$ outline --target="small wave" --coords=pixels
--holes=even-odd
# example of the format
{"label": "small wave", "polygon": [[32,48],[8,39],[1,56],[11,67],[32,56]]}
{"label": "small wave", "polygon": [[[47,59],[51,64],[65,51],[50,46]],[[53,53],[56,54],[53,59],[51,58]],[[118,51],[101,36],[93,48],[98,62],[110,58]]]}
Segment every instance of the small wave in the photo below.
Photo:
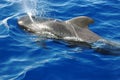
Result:
{"label": "small wave", "polygon": [[10,26],[8,24],[8,20],[12,19],[14,17],[19,15],[20,14],[16,14],[12,16],[10,16],[0,21],[0,38],[4,38],[9,36]]}

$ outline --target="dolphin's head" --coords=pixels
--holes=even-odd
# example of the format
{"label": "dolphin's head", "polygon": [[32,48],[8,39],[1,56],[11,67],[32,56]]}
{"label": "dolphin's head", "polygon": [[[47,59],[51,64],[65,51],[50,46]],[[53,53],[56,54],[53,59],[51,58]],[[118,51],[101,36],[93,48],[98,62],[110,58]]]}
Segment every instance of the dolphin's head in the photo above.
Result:
{"label": "dolphin's head", "polygon": [[31,16],[25,15],[27,16],[23,16],[18,19],[18,25],[25,30],[29,32],[35,33],[35,31],[36,33],[38,29],[41,29],[37,26],[40,25],[42,23],[43,23],[49,20],[53,20],[52,19],[40,18],[42,17],[35,16]]}
{"label": "dolphin's head", "polygon": [[23,16],[18,19],[18,25],[23,29],[26,31],[33,33],[35,33],[39,31],[41,29],[40,26],[41,23],[47,21],[46,19],[35,16],[29,16],[25,15],[27,16]]}
{"label": "dolphin's head", "polygon": [[56,22],[56,20],[49,18],[42,18],[37,16],[33,16],[29,17],[30,16],[22,16],[24,17],[20,17],[18,20],[18,23],[19,27],[20,27],[26,31],[32,33],[33,33],[42,37],[47,38],[56,38],[60,35],[57,35],[57,33],[61,33],[60,30],[64,28],[64,29],[67,29],[63,27],[66,27],[64,25],[59,22]]}
{"label": "dolphin's head", "polygon": [[34,17],[31,17],[31,18],[28,16],[23,16],[18,19],[18,24],[21,28],[25,29],[29,29],[29,25],[32,24],[32,20],[34,20]]}
{"label": "dolphin's head", "polygon": [[31,16],[25,15],[27,16],[23,16],[18,19],[18,25],[22,27],[23,28],[28,28],[29,26],[30,25],[34,23],[42,23],[48,21],[55,20],[50,18],[51,19],[49,19],[36,16]]}

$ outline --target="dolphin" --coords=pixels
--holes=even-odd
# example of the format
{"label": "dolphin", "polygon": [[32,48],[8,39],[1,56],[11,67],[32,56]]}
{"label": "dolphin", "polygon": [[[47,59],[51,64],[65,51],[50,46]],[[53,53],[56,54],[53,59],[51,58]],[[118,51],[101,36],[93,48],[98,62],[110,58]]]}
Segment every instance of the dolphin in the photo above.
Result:
{"label": "dolphin", "polygon": [[[106,54],[108,54],[119,55],[116,53],[120,53],[120,47],[118,46],[116,47],[115,45],[117,44],[111,43],[111,42],[104,39],[100,36],[95,33],[89,29],[88,25],[92,24],[93,22],[94,24],[94,20],[92,18],[85,16],[81,16],[73,18],[69,20],[64,21],[50,18],[43,18],[36,16],[28,16],[27,15],[20,17],[18,20],[18,25],[26,31],[30,32],[31,33],[35,34],[44,38],[49,39],[49,38],[51,39],[62,40],[74,45],[81,45],[87,47],[92,48],[96,51]],[[100,42],[104,43],[104,45],[98,47],[97,48],[95,44]],[[113,48],[110,47],[115,47],[114,50],[115,50],[113,53]],[[118,50],[117,52],[115,51]]]}

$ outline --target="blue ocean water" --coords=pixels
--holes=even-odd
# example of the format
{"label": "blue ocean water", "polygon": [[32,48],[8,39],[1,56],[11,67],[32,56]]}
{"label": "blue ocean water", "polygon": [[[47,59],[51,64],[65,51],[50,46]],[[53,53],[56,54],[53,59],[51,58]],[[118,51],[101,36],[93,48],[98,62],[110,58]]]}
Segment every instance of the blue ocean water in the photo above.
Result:
{"label": "blue ocean water", "polygon": [[31,11],[38,14],[40,16],[48,17],[57,19],[66,20],[79,16],[88,16],[94,19],[95,23],[89,26],[91,30],[103,37],[109,40],[114,41],[120,43],[120,0],[0,0],[0,80],[120,80],[120,57],[100,54],[90,49],[83,49],[79,47],[68,47],[67,44],[61,41],[46,40],[46,42],[47,48],[42,47],[37,40],[38,38],[37,36],[28,34],[28,33],[20,29],[18,25],[17,24],[17,19],[24,14]]}

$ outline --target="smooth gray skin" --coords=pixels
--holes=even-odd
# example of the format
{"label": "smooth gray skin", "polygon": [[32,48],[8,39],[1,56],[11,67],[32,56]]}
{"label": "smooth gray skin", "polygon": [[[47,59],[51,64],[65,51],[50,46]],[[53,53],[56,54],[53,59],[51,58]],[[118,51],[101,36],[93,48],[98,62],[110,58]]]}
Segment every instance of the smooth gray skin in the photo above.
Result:
{"label": "smooth gray skin", "polygon": [[88,25],[94,22],[90,17],[83,16],[74,18],[70,20],[65,21],[61,21],[52,19],[45,19],[37,17],[34,17],[36,16],[30,18],[29,16],[25,16],[21,17],[18,21],[18,24],[27,31],[33,33],[34,33],[41,36],[48,38],[60,39],[65,40],[74,41],[78,41],[91,43],[96,41],[100,39],[102,38],[90,30],[88,29]]}
{"label": "smooth gray skin", "polygon": [[[89,31],[88,25],[94,22],[90,17],[83,16],[77,17],[74,18],[69,20],[63,21],[52,19],[40,18],[36,16],[28,17],[30,16],[25,16],[21,17],[18,21],[18,25],[22,28],[29,32],[33,33],[44,38],[58,39],[66,41],[75,45],[80,45],[95,49],[95,51],[97,51],[105,54],[120,55],[119,52],[120,54],[120,46],[108,41],[103,39],[103,38],[99,36],[90,30]],[[105,41],[102,41],[102,43],[106,44],[99,47],[96,47],[94,48],[94,43],[95,43],[100,40],[102,40],[101,39]]]}

